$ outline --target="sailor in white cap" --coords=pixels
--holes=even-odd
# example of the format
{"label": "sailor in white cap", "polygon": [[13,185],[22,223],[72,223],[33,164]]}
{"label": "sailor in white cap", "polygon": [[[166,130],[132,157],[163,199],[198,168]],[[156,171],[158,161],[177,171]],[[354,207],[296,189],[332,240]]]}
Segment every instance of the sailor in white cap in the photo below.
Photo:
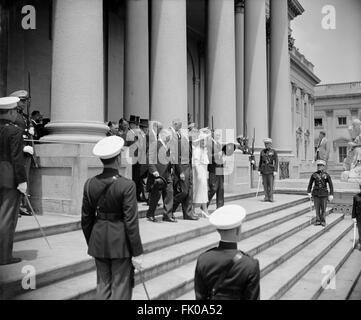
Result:
{"label": "sailor in white cap", "polygon": [[259,169],[259,175],[262,175],[263,184],[264,188],[265,196],[264,201],[274,202],[273,194],[274,190],[274,179],[277,174],[278,170],[278,156],[276,150],[272,148],[272,139],[267,138],[264,139],[265,149],[262,150],[260,154]]}
{"label": "sailor in white cap", "polygon": [[246,212],[244,208],[238,205],[226,205],[216,210],[209,218],[209,222],[216,227],[221,239],[219,246],[211,249],[200,255],[197,261],[194,280],[195,294],[197,300],[258,300],[260,297],[260,273],[259,262],[237,248],[237,244],[241,238],[241,225],[246,216]]}
{"label": "sailor in white cap", "polygon": [[136,194],[136,187],[134,182],[120,175],[119,170],[121,162],[121,152],[125,141],[119,136],[111,136],[98,141],[93,150],[93,154],[100,159],[105,169],[101,174],[87,180],[84,187],[81,224],[88,246],[88,254],[95,258],[97,273],[97,288],[96,299],[101,300],[130,300],[134,283],[134,268],[141,269],[141,264],[143,249],[139,231],[138,212]]}
{"label": "sailor in white cap", "polygon": [[[316,220],[315,225],[319,225],[326,226],[325,215],[327,204],[327,200],[332,201],[333,199],[333,185],[332,180],[329,174],[325,171],[326,161],[322,160],[316,160],[317,167],[317,171],[311,175],[307,191],[308,195],[310,199],[313,197],[316,213]],[[328,191],[327,185],[328,183],[330,191]],[[312,189],[313,183],[314,185],[313,189]],[[313,190],[311,194],[311,189]]]}
{"label": "sailor in white cap", "polygon": [[15,97],[0,98],[0,152],[1,156],[0,163],[0,265],[11,264],[20,262],[21,258],[14,258],[12,255],[14,234],[17,222],[20,203],[20,195],[27,193],[27,180],[24,162],[22,129],[16,126],[14,122],[17,116],[16,108],[20,99]]}

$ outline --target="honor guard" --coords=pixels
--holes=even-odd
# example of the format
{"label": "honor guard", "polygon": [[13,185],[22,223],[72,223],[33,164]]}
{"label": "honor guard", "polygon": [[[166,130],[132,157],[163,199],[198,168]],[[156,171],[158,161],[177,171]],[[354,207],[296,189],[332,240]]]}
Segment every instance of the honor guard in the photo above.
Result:
{"label": "honor guard", "polygon": [[[333,185],[332,180],[329,174],[325,170],[326,162],[323,160],[317,160],[316,165],[317,163],[317,172],[313,173],[310,179],[307,191],[309,198],[313,197],[316,213],[316,220],[315,225],[319,225],[326,226],[325,217],[325,213],[327,205],[327,200],[332,201],[333,199]],[[328,193],[327,183],[329,185],[330,191]],[[312,188],[313,184],[314,185],[313,189]],[[311,189],[312,189],[312,193],[311,194]]]}
{"label": "honor guard", "polygon": [[354,221],[354,223],[357,223],[359,238],[357,247],[361,252],[361,181],[359,182],[360,192],[353,197],[352,217],[352,218]]}
{"label": "honor guard", "polygon": [[11,264],[20,262],[21,258],[14,258],[12,255],[14,234],[17,222],[20,203],[20,194],[26,194],[27,188],[27,178],[24,164],[23,145],[23,130],[14,124],[17,114],[16,108],[20,99],[15,97],[7,97],[5,98],[0,98],[0,265]]}
{"label": "honor guard", "polygon": [[265,196],[264,201],[274,202],[273,194],[274,192],[274,179],[277,174],[278,168],[278,156],[276,150],[272,149],[272,139],[268,138],[264,139],[265,149],[261,150],[259,165],[259,175],[262,175],[263,184],[264,188]]}
{"label": "honor guard", "polygon": [[209,222],[216,227],[221,239],[218,247],[209,250],[199,256],[196,267],[194,280],[195,294],[197,300],[258,300],[260,297],[260,273],[259,262],[243,252],[237,249],[237,244],[240,240],[242,222],[246,216],[246,212],[243,207],[236,205],[226,205],[216,210],[210,217]]}
{"label": "honor guard", "polygon": [[104,166],[103,173],[90,179],[85,183],[83,199],[81,224],[88,247],[88,254],[95,258],[97,273],[97,289],[96,298],[100,300],[131,300],[132,290],[134,286],[134,267],[139,269],[141,264],[143,249],[139,231],[138,212],[136,196],[136,187],[134,182],[121,176],[118,170],[121,164],[121,151],[125,141],[117,136],[112,136],[103,139],[96,144],[92,153],[101,160]]}

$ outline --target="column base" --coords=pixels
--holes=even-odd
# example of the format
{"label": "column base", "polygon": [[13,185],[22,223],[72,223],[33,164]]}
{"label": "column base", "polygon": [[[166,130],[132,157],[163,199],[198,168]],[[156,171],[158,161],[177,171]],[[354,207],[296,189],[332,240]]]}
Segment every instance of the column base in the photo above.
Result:
{"label": "column base", "polygon": [[52,122],[45,127],[49,132],[49,134],[41,139],[41,141],[46,142],[67,142],[90,143],[95,143],[106,136],[106,134],[109,129],[106,125],[100,122]]}

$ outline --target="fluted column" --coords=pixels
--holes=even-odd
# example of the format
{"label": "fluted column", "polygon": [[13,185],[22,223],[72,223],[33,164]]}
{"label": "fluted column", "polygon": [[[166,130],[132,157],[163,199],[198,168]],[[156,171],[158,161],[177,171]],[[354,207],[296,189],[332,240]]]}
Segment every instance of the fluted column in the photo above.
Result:
{"label": "fluted column", "polygon": [[244,0],[237,0],[235,10],[235,34],[236,56],[236,107],[237,129],[237,134],[244,134],[244,121],[245,123],[244,114]]}
{"label": "fluted column", "polygon": [[51,134],[43,140],[94,142],[105,136],[108,127],[104,125],[104,68],[103,45],[103,0],[54,0],[53,51],[51,110],[51,124],[47,126]]}
{"label": "fluted column", "polygon": [[207,93],[209,124],[213,115],[215,129],[228,129],[229,131],[223,135],[223,140],[230,140],[234,141],[234,136],[236,132],[237,123],[236,118],[236,89],[235,84],[236,80],[235,63],[235,27],[234,0],[209,0],[208,5],[208,37],[207,60],[207,69],[208,73],[207,84]]}
{"label": "fluted column", "polygon": [[[290,69],[290,62],[288,42],[289,19],[288,18],[288,3],[284,0],[271,0],[271,34],[270,85],[270,109],[271,131],[271,135],[273,139],[273,144],[276,149],[286,152],[291,152],[292,148],[292,139],[289,133],[292,129],[291,98]],[[282,125],[280,125],[280,115],[282,115]]]}
{"label": "fluted column", "polygon": [[165,126],[169,126],[174,118],[179,118],[186,126],[187,122],[187,50],[186,27],[186,0],[152,0],[152,20],[151,43],[151,119],[161,121]]}
{"label": "fluted column", "polygon": [[124,95],[124,116],[128,119],[131,114],[137,115],[143,118],[149,119],[149,58],[148,14],[148,0],[126,0],[126,15],[125,38],[125,60],[124,64],[125,68]]}
{"label": "fluted column", "polygon": [[266,51],[266,20],[265,16],[266,10],[266,5],[265,0],[245,0],[245,107],[247,131],[247,136],[252,137],[254,127],[256,131],[255,147],[259,149],[263,148],[263,139],[268,136],[267,84]]}

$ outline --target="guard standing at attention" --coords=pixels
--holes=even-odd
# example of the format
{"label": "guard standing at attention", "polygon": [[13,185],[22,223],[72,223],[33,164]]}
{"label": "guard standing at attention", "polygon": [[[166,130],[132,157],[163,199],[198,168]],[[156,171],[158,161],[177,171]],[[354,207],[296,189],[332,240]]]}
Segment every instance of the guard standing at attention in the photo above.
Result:
{"label": "guard standing at attention", "polygon": [[102,174],[87,180],[84,187],[81,224],[88,246],[88,254],[95,258],[97,273],[97,290],[96,299],[101,300],[131,300],[132,290],[134,286],[134,268],[141,269],[141,264],[143,249],[139,231],[139,225],[135,183],[121,176],[118,171],[121,165],[121,151],[124,145],[124,140],[117,136],[112,136],[103,139],[96,144],[92,153],[101,160],[104,166],[104,170]]}
{"label": "guard standing at attention", "polygon": [[20,203],[20,195],[27,193],[27,180],[24,162],[23,145],[24,145],[23,136],[23,130],[14,124],[17,114],[16,106],[21,99],[14,97],[8,97],[4,98],[0,98],[0,265],[12,264],[20,262],[21,258],[14,258],[12,255],[14,235],[17,222]]}
{"label": "guard standing at attention", "polygon": [[[325,217],[325,213],[327,205],[327,200],[332,201],[333,199],[333,185],[332,180],[329,174],[325,171],[326,161],[322,160],[317,160],[316,165],[317,163],[317,172],[313,173],[310,179],[307,191],[309,198],[313,197],[316,211],[316,220],[315,225],[319,225],[326,226]],[[327,187],[328,183],[330,190],[329,194]],[[314,184],[314,187],[311,194],[312,185]]]}
{"label": "guard standing at attention", "polygon": [[264,188],[265,196],[264,201],[274,202],[274,196],[273,198],[274,188],[274,179],[277,174],[278,170],[278,156],[276,151],[272,147],[272,139],[267,138],[263,140],[266,148],[261,151],[259,165],[259,175],[262,175],[263,184]]}
{"label": "guard standing at attention", "polygon": [[241,225],[246,215],[245,209],[238,205],[226,205],[216,210],[210,217],[209,222],[216,227],[221,239],[218,247],[209,250],[199,256],[196,267],[195,273],[194,284],[196,300],[256,300],[260,299],[260,269],[258,260],[254,259],[247,254],[237,249],[237,244],[240,240],[241,232]]}

